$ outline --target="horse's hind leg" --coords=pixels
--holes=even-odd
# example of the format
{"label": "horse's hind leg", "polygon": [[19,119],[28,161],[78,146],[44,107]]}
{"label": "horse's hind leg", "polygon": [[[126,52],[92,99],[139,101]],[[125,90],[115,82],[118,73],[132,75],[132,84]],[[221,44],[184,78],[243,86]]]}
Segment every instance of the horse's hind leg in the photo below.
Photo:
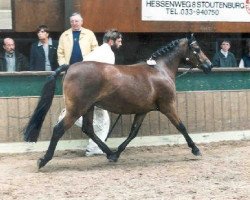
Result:
{"label": "horse's hind leg", "polygon": [[122,151],[124,151],[126,147],[131,141],[133,139],[137,136],[139,130],[144,119],[146,115],[147,114],[136,114],[134,118],[134,119],[128,138],[117,148],[119,149],[115,152],[109,157],[107,158],[111,161],[116,162],[118,159]]}
{"label": "horse's hind leg", "polygon": [[102,151],[106,153],[107,157],[114,153],[109,149],[109,148],[94,132],[93,125],[93,121],[94,107],[90,108],[87,113],[83,116],[81,117],[83,118],[82,125],[82,131],[86,133],[99,147]]}
{"label": "horse's hind leg", "polygon": [[175,127],[181,132],[185,139],[188,145],[192,150],[192,153],[197,156],[201,155],[200,151],[191,138],[188,133],[184,125],[180,119],[177,114],[176,109],[173,102],[173,104],[168,105],[168,108],[163,110],[161,109],[160,111],[168,117],[168,118]]}
{"label": "horse's hind leg", "polygon": [[67,129],[71,127],[74,123],[74,119],[70,117],[66,114],[65,118],[58,123],[54,126],[52,138],[51,137],[50,143],[48,149],[45,154],[44,157],[40,158],[37,163],[39,169],[46,165],[52,158],[58,142],[59,140],[63,135]]}

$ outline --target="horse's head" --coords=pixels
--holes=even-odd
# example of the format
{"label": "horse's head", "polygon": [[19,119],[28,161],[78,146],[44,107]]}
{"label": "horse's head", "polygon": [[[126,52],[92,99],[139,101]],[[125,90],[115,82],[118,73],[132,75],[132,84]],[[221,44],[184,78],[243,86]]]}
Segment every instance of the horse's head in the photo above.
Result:
{"label": "horse's head", "polygon": [[192,65],[192,67],[196,67],[203,70],[205,74],[206,73],[209,73],[211,70],[213,66],[211,62],[203,52],[199,46],[199,45],[192,33],[191,35],[188,39],[187,37],[188,45],[188,51],[186,59],[187,63]]}

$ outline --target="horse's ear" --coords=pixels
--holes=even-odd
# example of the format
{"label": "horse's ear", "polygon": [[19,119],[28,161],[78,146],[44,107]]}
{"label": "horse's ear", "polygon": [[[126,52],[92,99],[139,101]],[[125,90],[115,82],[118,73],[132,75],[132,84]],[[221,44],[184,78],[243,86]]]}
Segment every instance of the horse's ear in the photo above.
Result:
{"label": "horse's ear", "polygon": [[194,41],[196,40],[194,36],[194,33],[190,33],[192,34],[188,35],[188,37],[187,37],[189,45]]}

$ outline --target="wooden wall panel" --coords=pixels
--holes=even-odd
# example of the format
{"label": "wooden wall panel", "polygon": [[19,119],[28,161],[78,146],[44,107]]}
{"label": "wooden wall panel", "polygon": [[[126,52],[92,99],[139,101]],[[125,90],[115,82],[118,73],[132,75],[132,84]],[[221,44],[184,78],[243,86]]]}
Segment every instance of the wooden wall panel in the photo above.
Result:
{"label": "wooden wall panel", "polygon": [[24,139],[23,138],[22,131],[27,123],[28,123],[29,117],[29,109],[26,108],[29,108],[29,98],[27,97],[23,97],[25,98],[18,98],[19,112],[19,116],[18,116],[20,127],[19,126],[20,134],[20,140]]}
{"label": "wooden wall panel", "polygon": [[11,140],[8,140],[8,129],[9,125],[8,120],[8,109],[7,100],[4,98],[0,98],[0,112],[1,110],[0,115],[0,142],[6,142]]}
{"label": "wooden wall panel", "polygon": [[203,92],[197,92],[195,96],[196,96],[196,130],[202,132],[206,130],[206,126],[205,113],[205,93]]}
{"label": "wooden wall panel", "polygon": [[31,32],[35,31],[37,26],[44,24],[48,25],[51,31],[60,31],[64,30],[64,1],[60,0],[15,0],[14,3],[14,23],[13,21],[14,26],[14,30],[17,32]]}
{"label": "wooden wall panel", "polygon": [[[243,130],[250,129],[250,105],[250,90],[241,90],[237,91],[208,91],[186,92],[177,92],[177,107],[178,113],[189,133],[215,132],[224,131]],[[22,131],[27,122],[28,118],[32,113],[37,103],[38,97],[16,97],[14,98],[0,98],[0,142],[12,142],[23,141]],[[157,111],[151,112],[147,115],[137,136],[161,135],[180,134],[164,115]],[[62,96],[55,96],[50,110],[45,119],[46,122],[42,128],[39,140],[50,140],[53,127],[61,111],[64,107]],[[127,137],[133,120],[133,115],[124,115],[118,122],[111,136],[112,137]],[[72,128],[67,131],[63,137],[63,139],[84,139],[88,137],[81,132],[80,128],[74,125]],[[116,114],[111,114],[111,120],[113,124],[118,115]]]}
{"label": "wooden wall panel", "polygon": [[121,129],[119,133],[117,134],[114,133],[114,135],[120,136],[127,137],[129,132],[130,132],[131,124],[132,124],[134,115],[130,116],[131,115],[125,115],[121,117]]}
{"label": "wooden wall panel", "polygon": [[196,104],[197,106],[196,102],[195,93],[189,92],[187,92],[187,114],[188,112],[187,117],[187,125],[186,129],[187,128],[189,132],[192,132],[196,130],[196,123],[193,122],[196,122]]}
{"label": "wooden wall panel", "polygon": [[177,113],[178,113],[181,120],[184,124],[185,126],[186,124],[186,128],[188,128],[187,115],[187,100],[186,93],[182,92],[184,93],[180,92],[182,93],[177,93]]}
{"label": "wooden wall panel", "polygon": [[238,130],[239,128],[238,120],[240,119],[239,116],[239,103],[238,92],[230,92],[231,106],[230,104],[231,112],[231,126],[232,130]]}
{"label": "wooden wall panel", "polygon": [[222,112],[223,124],[223,128],[225,131],[230,130],[231,130],[231,117],[230,100],[230,92],[223,92],[222,95]]}
{"label": "wooden wall panel", "polygon": [[247,106],[247,121],[250,121],[250,93],[246,92],[247,102],[246,101],[247,105],[246,108]]}
{"label": "wooden wall panel", "polygon": [[249,124],[247,112],[248,110],[247,97],[247,93],[244,91],[238,93],[239,103],[239,116],[240,126],[242,126],[238,128],[247,127],[248,122]]}
{"label": "wooden wall panel", "polygon": [[150,126],[150,116],[149,118],[150,114],[149,114],[147,115],[146,116],[139,131],[138,135],[145,135],[146,134],[151,135]]}
{"label": "wooden wall panel", "polygon": [[222,106],[221,93],[219,92],[215,93],[213,93],[213,99],[214,115],[214,131],[218,131],[222,130],[223,124],[222,110]]}
{"label": "wooden wall panel", "polygon": [[213,93],[205,93],[205,117],[206,127],[206,131],[211,132],[215,131],[214,130],[214,109],[213,104],[214,106],[213,97]]}
{"label": "wooden wall panel", "polygon": [[169,124],[169,121],[165,115],[161,114],[159,114],[159,134],[162,135],[169,135],[171,132]]}
{"label": "wooden wall panel", "polygon": [[19,137],[20,132],[19,115],[19,110],[18,99],[14,98],[15,99],[8,99],[7,105],[8,107],[8,125],[9,123],[8,130],[8,140],[13,139],[14,139],[14,142],[19,141],[20,141],[20,135]]}
{"label": "wooden wall panel", "polygon": [[159,120],[159,115],[157,114],[154,113],[156,112],[150,112],[149,115],[150,131],[150,135],[160,135],[160,131]]}

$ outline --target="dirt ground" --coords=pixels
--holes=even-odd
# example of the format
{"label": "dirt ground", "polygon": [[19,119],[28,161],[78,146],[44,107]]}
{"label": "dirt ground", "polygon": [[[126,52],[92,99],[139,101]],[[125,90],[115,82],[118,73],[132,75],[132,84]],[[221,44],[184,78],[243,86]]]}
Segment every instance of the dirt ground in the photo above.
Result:
{"label": "dirt ground", "polygon": [[212,199],[221,200],[229,200],[233,199],[242,200],[246,200],[250,199],[250,141],[239,141],[235,142],[224,142],[205,144],[199,144],[198,146],[202,152],[203,156],[197,158],[192,155],[187,145],[127,148],[117,163],[109,163],[105,156],[85,157],[83,151],[57,151],[53,160],[48,163],[45,167],[38,171],[36,165],[37,159],[43,155],[43,152],[36,153],[16,154],[0,154],[0,199],[7,200],[11,199],[32,200],[42,199],[46,200],[53,199],[59,200],[64,199],[104,200],[108,199],[117,200],[142,200],[146,199],[161,200],[187,200],[191,199],[204,200]]}

